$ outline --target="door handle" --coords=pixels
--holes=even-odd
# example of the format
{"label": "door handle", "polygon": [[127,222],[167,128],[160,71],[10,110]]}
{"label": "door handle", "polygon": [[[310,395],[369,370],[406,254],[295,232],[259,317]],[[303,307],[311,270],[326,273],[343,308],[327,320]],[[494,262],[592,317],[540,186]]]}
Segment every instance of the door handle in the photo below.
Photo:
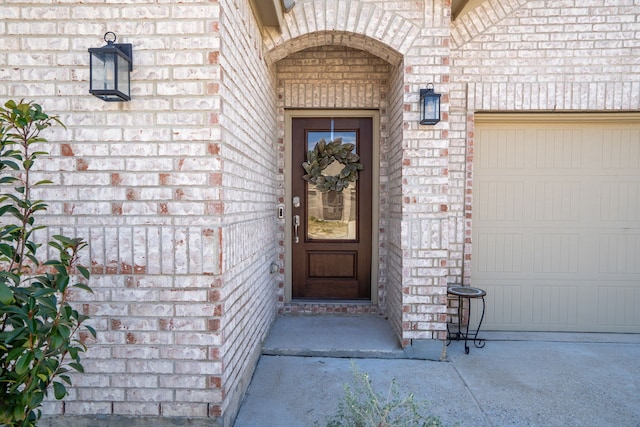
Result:
{"label": "door handle", "polygon": [[295,243],[299,243],[298,229],[299,229],[300,223],[300,217],[299,215],[295,215],[293,216],[294,236],[294,241]]}

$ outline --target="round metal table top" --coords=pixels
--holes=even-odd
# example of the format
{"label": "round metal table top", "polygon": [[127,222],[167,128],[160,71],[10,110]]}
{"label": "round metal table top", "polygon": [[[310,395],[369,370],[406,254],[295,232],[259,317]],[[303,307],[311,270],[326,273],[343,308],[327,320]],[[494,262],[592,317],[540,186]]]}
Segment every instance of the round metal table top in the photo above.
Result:
{"label": "round metal table top", "polygon": [[464,297],[475,298],[484,297],[487,292],[479,288],[472,287],[466,286],[452,286],[447,288],[447,293],[450,294]]}

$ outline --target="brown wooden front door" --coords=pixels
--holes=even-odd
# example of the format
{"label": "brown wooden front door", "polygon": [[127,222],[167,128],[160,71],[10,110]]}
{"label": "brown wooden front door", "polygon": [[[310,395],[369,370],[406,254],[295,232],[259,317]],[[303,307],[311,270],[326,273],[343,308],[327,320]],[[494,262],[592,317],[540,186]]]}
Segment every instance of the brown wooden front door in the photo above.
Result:
{"label": "brown wooden front door", "polygon": [[[315,299],[371,299],[372,185],[372,118],[293,118],[292,123],[292,194],[293,198],[292,221],[292,298]],[[355,144],[352,152],[360,156],[359,160],[336,161],[323,150],[326,165],[321,166],[322,177],[315,184],[308,181],[310,177],[301,164],[310,160],[309,154],[322,139],[327,144],[333,141],[332,147],[343,154],[349,151],[346,144]],[[357,172],[357,180],[341,191],[327,189],[328,185],[319,184],[326,178],[339,177],[345,167],[360,162],[363,168]]]}

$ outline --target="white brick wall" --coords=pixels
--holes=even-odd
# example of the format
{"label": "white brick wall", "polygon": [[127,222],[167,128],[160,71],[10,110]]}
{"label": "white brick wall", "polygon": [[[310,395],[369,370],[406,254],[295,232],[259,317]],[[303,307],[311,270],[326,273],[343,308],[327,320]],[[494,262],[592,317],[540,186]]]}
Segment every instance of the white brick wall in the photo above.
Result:
{"label": "white brick wall", "polygon": [[221,41],[219,62],[222,76],[220,83],[221,106],[219,119],[221,130],[220,156],[224,159],[220,200],[224,205],[222,219],[222,251],[223,285],[220,290],[224,313],[221,331],[224,341],[221,351],[223,355],[222,390],[225,398],[220,410],[225,425],[229,424],[238,408],[252,374],[262,343],[276,314],[276,276],[269,274],[270,263],[277,260],[276,249],[276,175],[277,171],[275,85],[273,70],[266,67],[262,56],[261,35],[247,1],[220,1],[222,13],[220,28]]}
{"label": "white brick wall", "polygon": [[[405,95],[403,69],[399,67],[393,70],[390,80],[389,118],[386,124],[387,136],[387,153],[386,162],[388,178],[386,184],[388,196],[388,211],[386,212],[384,224],[387,235],[386,254],[386,280],[387,310],[391,325],[398,336],[402,337],[404,325],[403,312],[403,282],[402,213],[403,198],[402,193],[403,126],[402,119],[404,104],[403,100]],[[403,340],[401,345],[405,346],[409,343]]]}
{"label": "white brick wall", "polygon": [[[473,114],[477,111],[627,111],[640,109],[640,21],[638,0],[604,0],[549,2],[533,0],[488,0],[451,24],[448,2],[443,0],[300,0],[284,18],[282,31],[259,29],[246,0],[143,1],[87,0],[81,2],[5,1],[0,10],[0,99],[36,99],[48,112],[59,114],[68,128],[48,132],[50,158],[39,163],[40,176],[56,183],[35,195],[50,201],[49,232],[85,236],[90,243],[83,260],[92,267],[94,295],[77,294],[78,302],[100,334],[85,357],[87,374],[75,376],[76,385],[65,403],[47,402],[47,413],[74,415],[97,414],[211,417],[223,424],[231,422],[253,369],[260,343],[283,300],[283,274],[269,275],[269,264],[277,259],[283,268],[284,229],[275,219],[275,204],[284,202],[284,108],[380,108],[381,235],[379,285],[380,302],[405,347],[414,339],[443,338],[446,316],[446,283],[469,283],[473,153]],[[101,46],[103,33],[111,31],[134,48],[133,101],[121,104],[107,104],[88,94],[88,48]],[[376,72],[356,79],[329,79],[314,82],[313,90],[322,89],[323,97],[311,98],[307,87],[284,73],[308,54],[344,52],[345,58],[359,58],[359,50]],[[435,126],[418,126],[418,92],[429,82],[443,95],[443,121]]]}
{"label": "white brick wall", "polygon": [[[242,377],[250,375],[251,361],[275,313],[275,281],[268,273],[269,263],[276,259],[273,217],[275,210],[274,120],[262,112],[274,114],[271,76],[261,59],[260,35],[247,2],[165,2],[157,4],[135,0],[126,2],[89,1],[74,3],[13,2],[0,8],[0,97],[36,99],[48,112],[60,115],[68,130],[54,129],[49,133],[51,158],[42,162],[42,174],[56,183],[35,195],[51,201],[47,222],[53,226],[48,232],[85,236],[90,244],[83,258],[93,271],[94,295],[77,294],[78,302],[91,317],[99,335],[85,358],[87,374],[76,377],[76,385],[65,404],[47,403],[50,413],[179,416],[232,417],[235,407],[222,416],[227,407],[243,395]],[[88,48],[102,46],[105,31],[115,31],[119,42],[133,43],[132,102],[124,104],[108,104],[88,95]],[[235,69],[253,70],[249,76],[236,73]],[[226,49],[222,48],[221,34],[225,34]]]}

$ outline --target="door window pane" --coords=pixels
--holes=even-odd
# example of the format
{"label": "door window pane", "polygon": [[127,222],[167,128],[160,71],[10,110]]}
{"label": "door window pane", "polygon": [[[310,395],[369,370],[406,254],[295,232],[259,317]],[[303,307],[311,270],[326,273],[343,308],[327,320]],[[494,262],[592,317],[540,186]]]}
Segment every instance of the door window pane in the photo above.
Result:
{"label": "door window pane", "polygon": [[[356,240],[357,236],[356,214],[357,210],[357,200],[356,183],[354,182],[341,192],[332,191],[324,192],[319,191],[313,183],[307,183],[307,239],[314,240]],[[317,143],[322,139],[329,142],[338,137],[342,138],[342,142],[356,144],[356,131],[326,132],[313,131],[307,133],[307,151],[312,151]],[[322,172],[324,176],[332,176],[339,175],[344,165],[337,161],[333,161]]]}

